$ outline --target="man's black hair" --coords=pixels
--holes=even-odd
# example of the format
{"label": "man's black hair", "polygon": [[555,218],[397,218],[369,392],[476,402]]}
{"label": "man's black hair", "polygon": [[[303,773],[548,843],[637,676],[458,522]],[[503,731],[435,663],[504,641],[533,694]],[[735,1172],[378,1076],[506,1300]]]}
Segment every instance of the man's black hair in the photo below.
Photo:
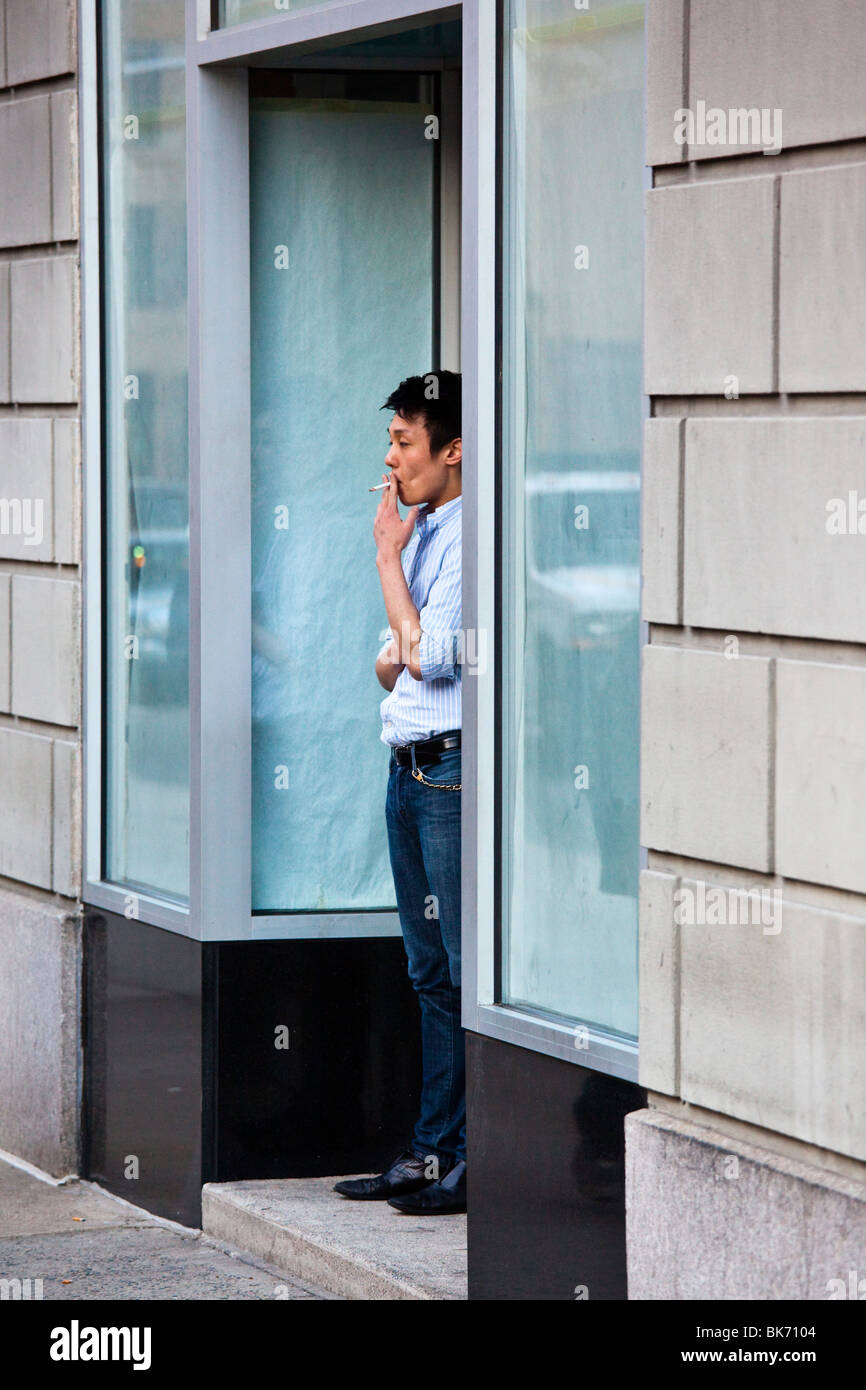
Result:
{"label": "man's black hair", "polygon": [[391,394],[381,408],[390,410],[408,420],[422,418],[428,432],[431,454],[435,454],[447,446],[453,439],[461,438],[461,418],[462,381],[461,374],[445,370],[407,377]]}

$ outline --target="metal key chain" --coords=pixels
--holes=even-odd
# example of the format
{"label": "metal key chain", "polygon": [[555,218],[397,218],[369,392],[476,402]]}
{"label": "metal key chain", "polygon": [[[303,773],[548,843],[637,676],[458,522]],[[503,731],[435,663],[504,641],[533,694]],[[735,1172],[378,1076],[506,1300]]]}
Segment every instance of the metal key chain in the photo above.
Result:
{"label": "metal key chain", "polygon": [[462,790],[462,784],[439,784],[432,782],[425,778],[416,765],[414,745],[411,747],[412,765],[412,775],[414,779],[427,786],[442,790]]}
{"label": "metal key chain", "polygon": [[429,781],[416,767],[412,772],[412,777],[425,785],[443,790],[460,790],[463,784],[439,784]]}

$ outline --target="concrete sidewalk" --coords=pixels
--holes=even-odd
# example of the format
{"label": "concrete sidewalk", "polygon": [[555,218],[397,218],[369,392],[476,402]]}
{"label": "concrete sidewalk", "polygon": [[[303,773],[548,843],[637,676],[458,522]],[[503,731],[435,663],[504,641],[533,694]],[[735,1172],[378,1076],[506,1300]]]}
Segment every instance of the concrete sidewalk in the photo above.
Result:
{"label": "concrete sidewalk", "polygon": [[24,1296],[55,1300],[333,1300],[335,1294],[292,1278],[260,1259],[192,1229],[161,1220],[85,1181],[69,1180],[59,1183],[0,1160],[0,1300]]}

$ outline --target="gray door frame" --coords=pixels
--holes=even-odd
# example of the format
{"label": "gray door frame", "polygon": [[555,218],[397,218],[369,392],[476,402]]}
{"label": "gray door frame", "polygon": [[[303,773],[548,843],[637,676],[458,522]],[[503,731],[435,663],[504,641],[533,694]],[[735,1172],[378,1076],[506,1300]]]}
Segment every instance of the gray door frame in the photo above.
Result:
{"label": "gray door frame", "polygon": [[[349,0],[210,32],[210,0],[186,0],[186,64],[190,521],[190,892],[188,908],[105,881],[101,871],[102,764],[100,527],[101,505],[98,99],[96,3],[81,0],[82,201],[85,356],[84,421],[86,479],[84,899],[93,904],[202,940],[400,934],[397,912],[251,914],[250,667],[250,347],[248,114],[247,69],[257,65],[302,64],[328,48],[383,36],[396,22],[418,17],[424,24],[463,18],[464,51],[462,75],[443,73],[443,93],[452,116],[460,96],[463,155],[462,209],[454,199],[442,199],[442,260],[455,271],[464,247],[459,295],[446,295],[442,305],[442,362],[464,372],[466,455],[475,465],[465,470],[464,530],[477,527],[478,504],[472,478],[484,468],[489,496],[482,515],[491,515],[493,455],[493,260],[478,250],[494,246],[495,5],[485,0],[445,6],[425,0]],[[465,791],[464,870],[471,876],[465,920],[471,924],[476,875],[473,826],[474,795]],[[443,121],[443,168],[453,172],[461,157],[455,130]],[[473,578],[467,573],[466,614],[472,614]],[[491,663],[486,678],[472,684],[493,686]],[[485,727],[492,735],[492,693]],[[470,691],[468,720],[477,704]],[[476,783],[467,763],[467,785]],[[466,744],[474,742],[467,722]]]}
{"label": "gray door frame", "polygon": [[[191,896],[203,940],[400,935],[397,912],[251,914],[250,679],[250,610],[236,598],[250,593],[250,381],[249,206],[247,66],[252,62],[285,63],[328,44],[373,38],[387,23],[410,16],[441,17],[442,8],[414,0],[357,0],[206,35],[187,34],[191,542],[190,546],[191,678]],[[189,26],[198,20],[190,6]],[[220,487],[207,485],[216,476]]]}

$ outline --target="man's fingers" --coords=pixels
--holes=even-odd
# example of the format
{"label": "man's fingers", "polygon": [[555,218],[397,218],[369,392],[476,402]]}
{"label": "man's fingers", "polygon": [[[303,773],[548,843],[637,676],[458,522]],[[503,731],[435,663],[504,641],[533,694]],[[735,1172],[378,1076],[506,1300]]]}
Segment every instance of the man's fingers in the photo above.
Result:
{"label": "man's fingers", "polygon": [[[377,517],[383,514],[388,508],[390,504],[389,501],[390,493],[387,487],[380,493],[380,500],[377,511]],[[381,476],[384,482],[388,483],[388,475],[383,473]]]}

